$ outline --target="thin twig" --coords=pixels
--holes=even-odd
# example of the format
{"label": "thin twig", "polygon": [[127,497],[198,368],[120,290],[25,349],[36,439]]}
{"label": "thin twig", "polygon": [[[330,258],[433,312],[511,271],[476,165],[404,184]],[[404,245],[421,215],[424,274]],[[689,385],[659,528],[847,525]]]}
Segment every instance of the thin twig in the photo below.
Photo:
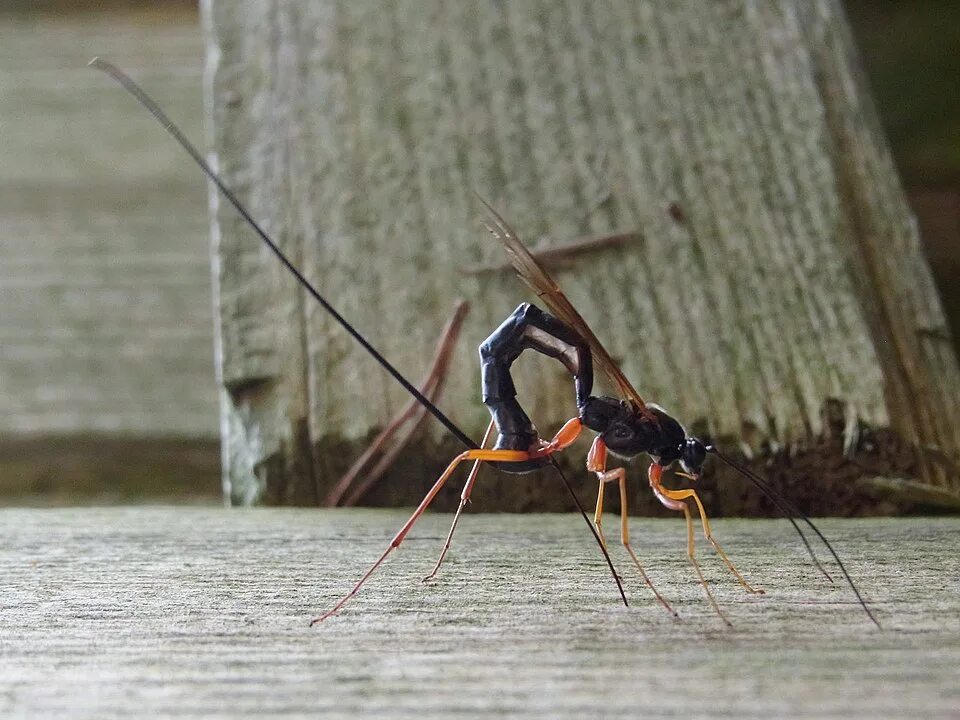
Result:
{"label": "thin twig", "polygon": [[[551,248],[531,249],[531,253],[539,261],[548,265],[578,255],[617,246],[631,242],[640,242],[643,236],[638,233],[629,232],[602,236],[575,241],[570,243]],[[513,266],[508,262],[503,263],[481,264],[458,268],[462,275],[476,275],[513,270]]]}
{"label": "thin twig", "polygon": [[[379,460],[367,475],[361,485],[352,490],[343,505],[355,505],[362,496],[382,475],[405,446],[426,416],[425,410],[416,398],[412,398],[390,421],[349,469],[337,482],[324,499],[324,507],[336,507],[355,483],[357,478],[376,456],[380,456]],[[451,355],[469,307],[465,301],[459,301],[452,316],[443,329],[429,370],[418,390],[432,402],[436,402],[444,386],[448,373]],[[388,449],[387,445],[404,425],[408,427]]]}

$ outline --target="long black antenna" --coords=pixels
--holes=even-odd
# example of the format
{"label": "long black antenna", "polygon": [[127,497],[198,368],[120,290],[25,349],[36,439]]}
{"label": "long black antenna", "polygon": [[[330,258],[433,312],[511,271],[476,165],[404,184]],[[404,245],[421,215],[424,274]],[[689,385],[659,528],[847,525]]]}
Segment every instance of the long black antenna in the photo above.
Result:
{"label": "long black antenna", "polygon": [[[750,481],[778,506],[777,507],[793,521],[790,515],[794,515],[807,524],[820,539],[833,557],[862,608],[875,625],[880,628],[882,627],[867,605],[832,545],[811,520],[784,497],[778,493],[766,482],[759,476],[720,452],[715,447],[711,446],[706,450],[717,457],[726,464],[739,472]],[[803,534],[794,521],[794,525],[803,539]],[[804,542],[811,554],[812,550],[804,537]]]}
{"label": "long black antenna", "polygon": [[[272,252],[315,300],[386,370],[464,445],[470,449],[479,449],[479,445],[475,442],[411,383],[382,355],[325,299],[311,282],[297,269],[276,244],[253,218],[233,193],[207,163],[196,148],[148,95],[127,75],[110,63],[96,56],[89,62],[89,66],[99,69],[112,77],[150,112],[189,155],[253,229]],[[554,465],[598,544],[616,582],[624,605],[628,604],[620,579],[605,548],[572,487],[554,460]]]}
{"label": "long black antenna", "polygon": [[775,506],[779,509],[781,513],[791,524],[799,536],[809,555],[813,563],[831,584],[835,582],[830,574],[821,564],[803,531],[794,518],[790,508],[784,504],[785,500],[780,496],[774,493],[770,487],[758,486],[761,490]]}
{"label": "long black antenna", "polygon": [[478,445],[410,382],[345,319],[320,293],[316,288],[292,263],[249,213],[233,193],[207,163],[199,152],[178,128],[149,96],[129,77],[113,65],[96,56],[89,65],[110,75],[141,103],[190,156],[253,229],[261,239],[286,268],[291,272],[305,289],[364,349],[459,440],[470,449],[479,449]]}
{"label": "long black antenna", "polygon": [[[780,511],[783,516],[790,522],[802,541],[813,563],[830,582],[834,583],[833,577],[829,573],[821,564],[803,531],[794,518],[794,513],[784,497],[778,494],[766,483],[758,483],[755,476],[752,481]],[[714,454],[730,466],[745,474],[743,468],[735,466],[727,457],[722,455],[712,445],[707,447],[707,452]]]}

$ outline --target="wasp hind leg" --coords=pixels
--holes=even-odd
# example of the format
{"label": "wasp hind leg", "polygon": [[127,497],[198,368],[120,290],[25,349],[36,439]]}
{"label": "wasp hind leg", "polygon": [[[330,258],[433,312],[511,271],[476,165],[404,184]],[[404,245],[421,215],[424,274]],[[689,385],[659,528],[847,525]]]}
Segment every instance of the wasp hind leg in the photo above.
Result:
{"label": "wasp hind leg", "polygon": [[507,450],[489,450],[477,449],[463,452],[452,461],[431,488],[411,516],[394,537],[388,547],[347,594],[328,611],[310,622],[311,626],[325,620],[335,614],[351,599],[356,595],[365,583],[394,550],[400,545],[407,534],[462,462],[470,460],[490,462],[526,462],[530,457],[530,452]]}
{"label": "wasp hind leg", "polygon": [[[532,462],[538,462],[555,452],[566,448],[576,440],[582,430],[582,426],[578,418],[574,418],[564,424],[551,441],[547,442],[541,441],[540,447],[530,452],[527,460],[521,463],[514,461],[505,461],[509,464],[524,466]],[[453,520],[444,545],[436,564],[431,572],[421,580],[426,583],[435,578],[451,544],[452,538],[464,508],[469,501],[476,478],[479,471],[480,460],[476,460],[466,481],[461,496],[461,500]],[[481,443],[481,448],[487,445],[496,424],[492,419],[487,428]],[[601,544],[605,546],[601,534]]]}
{"label": "wasp hind leg", "polygon": [[[396,534],[388,547],[350,591],[329,611],[311,621],[311,626],[324,620],[337,613],[352,597],[356,595],[367,580],[386,559],[394,549],[400,545],[407,534],[449,479],[462,461],[477,461],[464,489],[468,499],[480,462],[504,464],[524,463],[547,458],[555,452],[564,449],[576,440],[582,429],[579,419],[575,418],[567,422],[550,442],[542,442],[540,446],[527,451],[516,450],[476,449],[463,452],[453,460],[428,492],[412,515]],[[442,561],[455,527],[460,513],[458,512],[447,538],[447,544],[438,560],[437,569]],[[466,501],[461,499],[461,510]],[[488,427],[487,439],[492,430]]]}
{"label": "wasp hind leg", "polygon": [[[478,474],[481,461],[475,460],[464,486],[459,505],[457,509],[443,547],[433,570],[426,576],[421,579],[425,584],[435,578],[451,545],[453,535],[458,524],[461,514],[469,500]],[[485,447],[488,442],[494,427],[493,420],[488,425],[481,443],[481,448]]]}

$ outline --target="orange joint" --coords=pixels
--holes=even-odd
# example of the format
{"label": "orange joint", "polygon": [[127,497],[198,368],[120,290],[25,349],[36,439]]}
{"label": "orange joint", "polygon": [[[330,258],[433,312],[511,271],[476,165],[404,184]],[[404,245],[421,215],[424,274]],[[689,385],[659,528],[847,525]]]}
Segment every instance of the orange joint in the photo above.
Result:
{"label": "orange joint", "polygon": [[530,456],[533,458],[543,457],[565,448],[572,444],[578,438],[582,431],[582,424],[579,418],[573,418],[565,423],[550,442],[535,450],[531,451]]}
{"label": "orange joint", "polygon": [[606,470],[607,456],[607,448],[601,437],[597,436],[594,440],[588,453],[587,460],[587,470],[591,472],[602,473]]}
{"label": "orange joint", "polygon": [[654,462],[649,466],[648,475],[650,485],[655,487],[660,485],[663,470],[663,466]]}
{"label": "orange joint", "polygon": [[582,431],[582,424],[579,418],[573,418],[565,423],[556,435],[551,444],[556,443],[558,449],[562,449],[567,447],[577,440]]}

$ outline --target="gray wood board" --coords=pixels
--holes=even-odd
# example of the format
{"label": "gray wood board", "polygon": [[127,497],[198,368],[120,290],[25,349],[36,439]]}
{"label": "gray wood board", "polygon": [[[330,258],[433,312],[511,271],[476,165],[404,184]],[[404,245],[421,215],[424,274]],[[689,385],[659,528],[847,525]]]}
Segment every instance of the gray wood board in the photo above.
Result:
{"label": "gray wood board", "polygon": [[116,83],[85,65],[95,55],[103,55],[131,73],[202,147],[201,96],[202,38],[194,13],[117,13],[0,15],[0,307],[0,408],[0,432],[18,434],[101,432],[143,436],[215,437],[218,425],[218,396],[215,382],[206,188],[201,175],[187,157]]}
{"label": "gray wood board", "polygon": [[5,510],[0,517],[0,576],[4,585],[0,618],[0,715],[75,717],[297,715],[412,717],[490,716],[573,717],[729,716],[744,717],[956,717],[960,704],[956,670],[960,661],[960,519],[821,520],[885,627],[877,631],[841,585],[833,589],[813,569],[784,521],[717,520],[715,533],[748,577],[766,589],[766,596],[744,595],[716,558],[703,551],[704,568],[735,627],[725,629],[706,604],[684,556],[682,520],[633,520],[635,542],[655,581],[684,618],[676,622],[654,603],[616,547],[614,557],[624,575],[633,606],[624,609],[580,518],[572,515],[469,515],[463,521],[448,563],[434,586],[418,582],[431,567],[450,518],[441,514],[425,516],[401,549],[342,615],[309,630],[310,615],[330,606],[384,547],[406,515],[403,511],[143,508],[137,509]]}

